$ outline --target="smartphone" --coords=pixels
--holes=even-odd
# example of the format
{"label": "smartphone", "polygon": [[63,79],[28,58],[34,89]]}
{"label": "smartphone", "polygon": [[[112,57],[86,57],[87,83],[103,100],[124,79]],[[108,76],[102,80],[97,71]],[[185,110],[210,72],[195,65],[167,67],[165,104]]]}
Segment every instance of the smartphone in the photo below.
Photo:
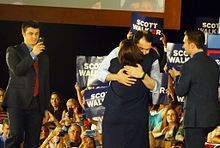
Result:
{"label": "smartphone", "polygon": [[73,118],[73,108],[69,108],[68,112],[69,118]]}
{"label": "smartphone", "polygon": [[43,37],[39,37],[38,42],[44,42],[44,38]]}
{"label": "smartphone", "polygon": [[64,137],[66,133],[67,132],[63,131],[59,133],[58,136],[60,137]]}
{"label": "smartphone", "polygon": [[94,130],[86,130],[85,132],[85,136],[94,137],[96,136],[96,131]]}

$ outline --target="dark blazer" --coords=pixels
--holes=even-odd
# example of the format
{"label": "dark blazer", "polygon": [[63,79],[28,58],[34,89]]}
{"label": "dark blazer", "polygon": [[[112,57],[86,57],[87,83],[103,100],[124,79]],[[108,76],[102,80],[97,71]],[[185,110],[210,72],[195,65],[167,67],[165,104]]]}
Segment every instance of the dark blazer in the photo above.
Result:
{"label": "dark blazer", "polygon": [[[21,45],[12,46],[8,47],[6,54],[6,61],[8,66],[9,74],[10,78],[9,79],[8,85],[6,90],[6,94],[3,102],[3,106],[4,108],[11,107],[25,109],[29,106],[33,97],[35,82],[36,77],[34,68],[33,63],[34,62],[31,56],[27,47],[24,43],[19,44]],[[48,108],[50,95],[49,84],[49,60],[48,56],[44,53],[42,53],[38,55],[39,75],[39,99],[40,107],[42,114]]]}
{"label": "dark blazer", "polygon": [[184,117],[184,127],[214,127],[220,124],[220,112],[219,110],[220,106],[218,100],[218,96],[219,74],[219,68],[217,64],[213,59],[208,56],[203,52],[199,52],[194,55],[191,59],[184,64],[181,71],[181,75],[179,79],[175,81],[175,91],[178,96],[185,96],[184,109],[185,114]]}

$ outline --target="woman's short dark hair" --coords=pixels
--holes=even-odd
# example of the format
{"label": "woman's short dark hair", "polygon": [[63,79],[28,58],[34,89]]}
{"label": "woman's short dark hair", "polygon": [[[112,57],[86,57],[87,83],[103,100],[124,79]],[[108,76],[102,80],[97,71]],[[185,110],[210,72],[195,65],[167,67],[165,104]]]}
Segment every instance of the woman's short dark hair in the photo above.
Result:
{"label": "woman's short dark hair", "polygon": [[138,48],[137,46],[132,40],[126,39],[122,41],[121,40],[119,47],[120,48],[118,58],[119,56],[119,60],[122,65],[125,65],[136,66],[137,63],[140,63],[143,59],[143,55],[142,53]]}

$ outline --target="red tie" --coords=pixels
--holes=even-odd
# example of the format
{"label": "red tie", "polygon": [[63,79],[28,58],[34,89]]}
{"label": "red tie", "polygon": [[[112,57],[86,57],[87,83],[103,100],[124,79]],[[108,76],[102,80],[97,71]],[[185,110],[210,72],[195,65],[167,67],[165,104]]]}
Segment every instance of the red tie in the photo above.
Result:
{"label": "red tie", "polygon": [[36,97],[39,93],[39,83],[38,70],[38,61],[35,61],[34,63],[34,67],[36,75],[36,79],[34,91],[34,96]]}

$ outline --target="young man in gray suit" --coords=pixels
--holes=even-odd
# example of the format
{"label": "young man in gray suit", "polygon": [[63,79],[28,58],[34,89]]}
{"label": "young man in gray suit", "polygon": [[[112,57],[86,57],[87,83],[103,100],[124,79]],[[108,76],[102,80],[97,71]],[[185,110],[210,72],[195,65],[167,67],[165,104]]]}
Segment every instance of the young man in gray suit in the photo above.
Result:
{"label": "young man in gray suit", "polygon": [[184,103],[184,111],[185,113],[184,118],[185,138],[185,142],[186,148],[203,148],[205,144],[206,138],[208,133],[212,130],[218,125],[220,125],[220,115],[218,97],[219,75],[219,68],[217,64],[211,57],[207,56],[203,49],[204,45],[205,39],[203,32],[196,30],[186,30],[185,34],[183,42],[184,42],[183,47],[185,50],[186,54],[190,55],[191,59],[185,63],[184,63],[181,71],[178,71],[174,68],[168,71],[175,80],[174,88],[177,95],[180,96],[185,96],[186,99]]}
{"label": "young man in gray suit", "polygon": [[21,29],[24,42],[18,45],[8,47],[6,54],[6,60],[8,67],[10,77],[8,83],[7,89],[3,103],[3,107],[7,110],[9,116],[10,126],[10,135],[6,142],[5,148],[20,147],[20,145],[24,140],[24,148],[36,148],[40,146],[38,146],[39,138],[44,111],[48,108],[50,95],[49,86],[49,59],[47,55],[43,52],[45,50],[45,46],[43,42],[39,41],[40,35],[40,26],[38,22],[34,21],[27,21],[22,24]]}

